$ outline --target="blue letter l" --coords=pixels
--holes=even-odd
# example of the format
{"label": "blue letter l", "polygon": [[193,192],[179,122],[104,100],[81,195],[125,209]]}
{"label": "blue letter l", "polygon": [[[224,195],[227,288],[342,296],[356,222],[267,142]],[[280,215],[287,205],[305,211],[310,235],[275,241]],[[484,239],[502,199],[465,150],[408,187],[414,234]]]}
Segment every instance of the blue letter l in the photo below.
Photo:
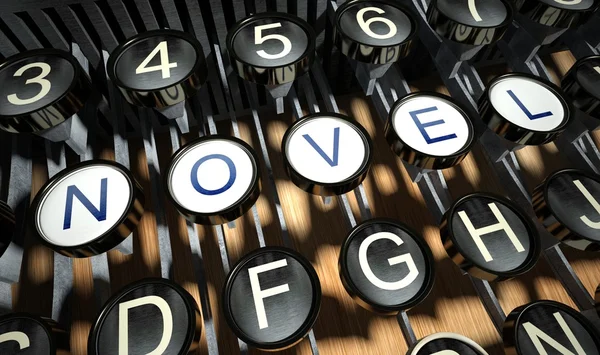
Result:
{"label": "blue letter l", "polygon": [[523,111],[527,116],[530,120],[535,120],[541,118],[547,117],[553,115],[551,111],[548,111],[536,114],[532,114],[525,106],[516,96],[513,92],[512,90],[506,90],[509,95]]}

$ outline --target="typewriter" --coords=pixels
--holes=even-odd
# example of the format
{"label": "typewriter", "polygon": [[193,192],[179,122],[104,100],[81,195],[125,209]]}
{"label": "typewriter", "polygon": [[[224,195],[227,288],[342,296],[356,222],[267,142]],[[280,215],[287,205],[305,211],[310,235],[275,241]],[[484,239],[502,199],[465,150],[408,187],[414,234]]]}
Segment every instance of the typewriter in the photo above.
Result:
{"label": "typewriter", "polygon": [[25,354],[155,355],[162,354],[254,354],[277,351],[288,354],[390,354],[433,355],[534,354],[600,355],[600,49],[599,0],[4,0],[0,4],[0,355]]}

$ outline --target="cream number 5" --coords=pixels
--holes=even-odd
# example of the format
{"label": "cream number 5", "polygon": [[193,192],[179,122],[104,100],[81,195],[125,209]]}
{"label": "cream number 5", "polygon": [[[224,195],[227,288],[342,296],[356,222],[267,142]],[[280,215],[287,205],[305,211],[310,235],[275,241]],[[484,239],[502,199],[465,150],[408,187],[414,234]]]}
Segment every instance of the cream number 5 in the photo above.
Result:
{"label": "cream number 5", "polygon": [[[378,39],[387,39],[392,37],[396,35],[397,31],[397,27],[391,20],[381,17],[373,17],[365,21],[364,16],[366,12],[375,12],[379,14],[385,13],[385,11],[377,7],[365,7],[357,12],[356,19],[361,29],[368,35],[373,38]],[[378,34],[374,32],[370,29],[370,25],[374,22],[381,22],[386,24],[389,28],[389,32],[385,34]]]}
{"label": "cream number 5", "polygon": [[275,23],[271,24],[261,25],[255,27],[255,45],[261,44],[268,40],[276,40],[280,41],[283,45],[282,51],[276,54],[271,54],[267,53],[263,50],[255,51],[259,56],[266,59],[279,59],[284,57],[290,53],[292,48],[292,44],[290,40],[286,37],[282,35],[278,34],[272,34],[262,37],[262,31],[268,29],[277,28],[281,27],[281,23]]}
{"label": "cream number 5", "polygon": [[51,67],[46,63],[40,62],[36,62],[24,66],[17,71],[14,75],[14,77],[18,77],[22,76],[24,72],[32,68],[40,68],[42,71],[39,76],[29,79],[25,82],[26,85],[31,84],[38,84],[41,86],[41,90],[38,94],[31,98],[27,99],[22,99],[17,96],[17,94],[12,94],[7,96],[8,101],[12,104],[21,106],[34,103],[42,99],[50,92],[51,88],[51,83],[45,78],[49,75],[51,71]]}

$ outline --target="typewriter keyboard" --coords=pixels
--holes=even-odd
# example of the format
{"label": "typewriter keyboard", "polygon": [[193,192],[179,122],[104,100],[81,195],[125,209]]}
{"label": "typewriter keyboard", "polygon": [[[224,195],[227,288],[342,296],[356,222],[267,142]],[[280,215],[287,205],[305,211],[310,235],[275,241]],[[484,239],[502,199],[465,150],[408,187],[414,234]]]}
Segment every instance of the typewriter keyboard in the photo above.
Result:
{"label": "typewriter keyboard", "polygon": [[599,0],[3,0],[0,6],[0,355],[104,355],[257,354],[276,351],[287,354],[528,355],[600,355],[600,10]]}

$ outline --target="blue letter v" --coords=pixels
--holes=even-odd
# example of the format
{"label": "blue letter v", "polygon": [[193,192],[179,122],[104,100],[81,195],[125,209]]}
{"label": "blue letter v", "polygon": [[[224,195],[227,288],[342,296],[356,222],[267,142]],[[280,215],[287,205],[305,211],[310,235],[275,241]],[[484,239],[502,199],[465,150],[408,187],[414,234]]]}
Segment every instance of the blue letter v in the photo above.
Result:
{"label": "blue letter v", "polygon": [[321,148],[308,134],[304,134],[303,136],[307,141],[321,156],[331,167],[338,166],[339,146],[339,132],[340,128],[336,127],[334,130],[333,158],[332,160]]}

